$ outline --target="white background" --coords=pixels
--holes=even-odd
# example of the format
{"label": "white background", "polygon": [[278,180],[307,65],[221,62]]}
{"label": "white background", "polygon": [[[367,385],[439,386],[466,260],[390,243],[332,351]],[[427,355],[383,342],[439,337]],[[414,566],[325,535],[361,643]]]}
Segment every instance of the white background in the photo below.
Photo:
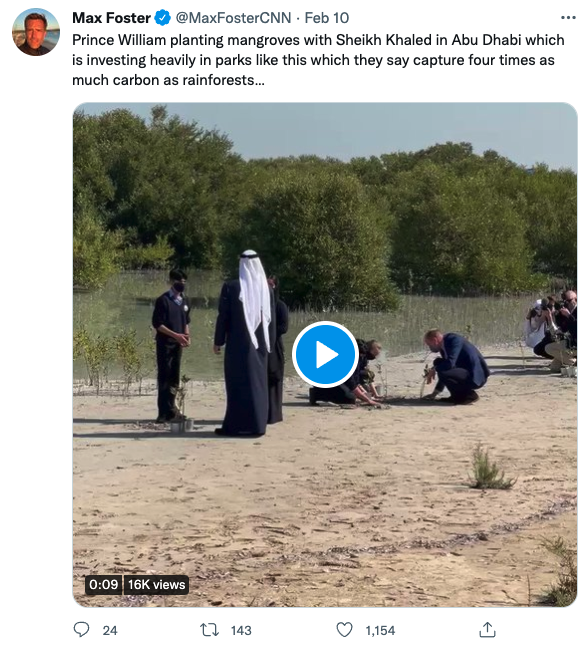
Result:
{"label": "white background", "polygon": [[[85,609],[72,598],[72,451],[71,447],[72,231],[72,111],[83,102],[133,101],[164,102],[569,102],[577,111],[579,119],[579,161],[580,193],[585,152],[586,20],[579,2],[515,1],[471,2],[423,0],[411,3],[355,2],[230,2],[78,2],[52,0],[45,6],[60,22],[61,38],[55,50],[45,57],[26,57],[16,49],[9,34],[15,17],[29,5],[4,1],[0,47],[5,90],[2,102],[3,200],[1,233],[2,347],[2,544],[3,644],[71,644],[81,639],[71,630],[76,621],[87,621],[92,629],[81,645],[110,645],[203,644],[324,644],[473,645],[487,620],[496,631],[498,645],[576,645],[585,641],[586,598],[583,594],[583,545],[579,555],[581,588],[578,600],[568,609]],[[480,55],[556,56],[554,67],[422,68],[395,69],[280,67],[252,71],[265,82],[265,86],[212,88],[125,88],[121,87],[73,88],[71,78],[74,74],[99,75],[102,69],[72,67],[72,33],[115,36],[119,29],[145,34],[308,35],[316,33],[441,34],[563,34],[566,47],[538,48],[477,47]],[[257,13],[264,11],[291,11],[301,19],[290,25],[177,25],[174,16],[179,10],[196,12]],[[153,14],[163,7],[173,15],[169,26],[145,26],[72,25],[72,9],[105,15],[106,11]],[[303,24],[304,11],[349,12],[348,25]],[[91,48],[95,55],[135,54],[179,55],[186,49],[110,48]],[[397,48],[400,55],[468,55],[473,48]],[[367,639],[365,625],[395,625],[396,635]],[[390,48],[331,48],[335,53],[391,55]],[[221,633],[217,638],[202,638],[200,623],[216,622]],[[351,621],[355,627],[349,638],[341,638],[334,629],[338,621]],[[231,637],[231,625],[251,624],[253,637]],[[193,75],[195,71],[160,68],[161,75]],[[118,636],[101,635],[103,625],[117,625]],[[234,68],[224,74],[250,74],[251,68]],[[122,74],[130,68],[110,68],[106,75]],[[258,51],[279,56],[288,51],[264,49]],[[41,385],[30,401],[32,380]],[[205,53],[237,54],[226,48]],[[156,74],[158,69],[148,68],[138,74]],[[575,15],[577,20],[562,20],[561,15]],[[297,54],[319,54],[299,48]],[[585,228],[579,218],[579,237]],[[580,451],[586,445],[580,433]]]}

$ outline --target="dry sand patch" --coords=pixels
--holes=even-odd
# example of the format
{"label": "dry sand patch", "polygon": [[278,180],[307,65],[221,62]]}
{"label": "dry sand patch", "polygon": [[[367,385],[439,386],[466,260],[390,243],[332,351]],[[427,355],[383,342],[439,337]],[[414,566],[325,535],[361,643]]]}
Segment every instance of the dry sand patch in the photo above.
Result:
{"label": "dry sand patch", "polygon": [[[268,428],[267,436],[253,440],[218,438],[212,433],[224,415],[223,384],[194,385],[186,410],[198,423],[195,432],[174,437],[153,425],[155,402],[154,395],[128,398],[86,395],[74,397],[74,594],[83,605],[256,605],[325,606],[498,606],[528,603],[528,575],[533,599],[555,578],[555,562],[539,545],[541,536],[561,535],[576,544],[576,381],[549,374],[543,360],[528,359],[523,368],[519,348],[487,351],[493,374],[475,406],[459,407],[419,402],[422,355],[387,360],[388,389],[396,400],[380,410],[308,406],[304,383],[289,379],[285,393],[285,422]],[[83,594],[83,576],[112,573],[189,574],[190,595],[171,598],[87,598]],[[472,450],[481,441],[508,474],[519,478],[512,491],[476,491],[467,486]]]}

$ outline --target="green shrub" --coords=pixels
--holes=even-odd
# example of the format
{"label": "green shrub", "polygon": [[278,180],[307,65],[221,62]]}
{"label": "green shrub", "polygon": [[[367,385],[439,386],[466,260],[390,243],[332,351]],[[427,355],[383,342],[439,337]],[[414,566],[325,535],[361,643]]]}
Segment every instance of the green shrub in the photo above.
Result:
{"label": "green shrub", "polygon": [[123,269],[132,270],[154,269],[159,270],[169,267],[171,259],[174,254],[174,250],[168,243],[165,237],[159,236],[155,244],[151,245],[135,246],[126,247],[123,251],[121,257],[121,265]]}
{"label": "green shrub", "polygon": [[557,583],[552,585],[542,598],[542,603],[552,606],[563,607],[568,606],[573,603],[577,595],[577,551],[569,548],[561,536],[552,540],[544,539],[541,546],[553,555],[559,559],[560,571]]}
{"label": "green shrub", "polygon": [[107,381],[109,366],[113,358],[113,352],[114,348],[111,340],[100,336],[95,336],[89,333],[86,328],[83,327],[74,332],[73,347],[73,353],[74,359],[83,359],[85,363],[87,371],[89,385],[95,387],[98,394],[101,387]]}
{"label": "green shrub", "polygon": [[453,295],[508,294],[541,290],[546,286],[545,275],[562,279],[566,285],[574,286],[577,267],[577,174],[568,169],[552,170],[538,164],[530,171],[490,150],[479,156],[468,142],[445,142],[418,151],[389,153],[344,161],[312,155],[243,161],[226,135],[168,114],[166,106],[155,106],[147,120],[123,108],[91,116],[76,111],[73,121],[74,286],[98,288],[121,266],[130,269],[159,269],[173,264],[198,269],[218,269],[226,257],[233,272],[241,249],[255,246],[274,265],[270,271],[283,274],[282,290],[293,306],[392,310],[396,304],[391,280],[404,291]]}
{"label": "green shrub", "polygon": [[73,278],[74,286],[84,288],[98,288],[103,286],[110,276],[119,271],[120,250],[122,242],[122,235],[117,232],[110,232],[105,229],[97,218],[86,212],[74,219],[73,242]]}
{"label": "green shrub", "polygon": [[560,277],[574,284],[577,271],[577,177],[570,169],[550,170],[542,165],[537,165],[530,174],[520,170],[508,174],[496,186],[496,190],[512,197],[517,212],[521,214],[527,225],[527,238],[533,254],[533,266],[535,270],[555,277]]}
{"label": "green shrub", "polygon": [[449,168],[424,162],[412,171],[400,174],[396,185],[389,194],[394,216],[392,267],[393,276],[403,289],[448,294],[506,294],[538,289],[545,283],[545,277],[533,273],[533,255],[527,239],[527,223],[517,211],[512,200],[496,189],[491,172],[478,173],[462,177]]}
{"label": "green shrub", "polygon": [[252,207],[243,214],[242,222],[228,258],[229,268],[234,272],[238,252],[251,247],[259,253],[267,273],[278,275],[284,288],[283,294],[291,306],[323,310],[348,308],[382,310],[394,310],[399,302],[388,275],[388,238],[386,228],[386,216],[379,205],[371,200],[355,177],[326,171],[311,173],[304,171],[283,171],[254,198]]}
{"label": "green shrub", "polygon": [[470,486],[477,489],[510,489],[516,483],[516,479],[505,479],[505,473],[494,463],[490,459],[488,450],[483,450],[481,444],[478,444],[473,453],[473,474]]}
{"label": "green shrub", "polygon": [[125,392],[128,394],[132,383],[136,381],[140,382],[142,378],[143,364],[143,357],[140,351],[141,343],[137,341],[136,332],[135,330],[120,332],[113,340],[113,344],[116,351],[116,356],[122,367],[125,383]]}

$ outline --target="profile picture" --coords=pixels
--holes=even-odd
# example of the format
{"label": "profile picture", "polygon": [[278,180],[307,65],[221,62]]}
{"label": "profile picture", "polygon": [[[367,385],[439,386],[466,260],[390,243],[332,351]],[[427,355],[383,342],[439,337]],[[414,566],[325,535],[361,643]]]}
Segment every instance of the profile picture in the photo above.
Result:
{"label": "profile picture", "polygon": [[59,39],[60,33],[59,25],[55,17],[49,12],[40,8],[31,8],[21,13],[16,19],[13,25],[12,32],[14,43],[22,53],[31,56],[40,56],[50,53],[56,45]]}

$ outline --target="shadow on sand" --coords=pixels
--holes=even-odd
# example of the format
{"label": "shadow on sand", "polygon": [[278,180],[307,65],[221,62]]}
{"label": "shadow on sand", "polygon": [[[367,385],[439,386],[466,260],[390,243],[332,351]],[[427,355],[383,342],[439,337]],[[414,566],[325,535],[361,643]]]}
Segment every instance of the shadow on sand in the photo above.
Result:
{"label": "shadow on sand", "polygon": [[[72,423],[80,425],[86,424],[119,425],[131,424],[140,425],[152,425],[156,424],[153,419],[108,419],[86,418],[74,418]],[[197,426],[220,426],[223,421],[221,420],[193,420],[193,424]]]}
{"label": "shadow on sand", "polygon": [[[500,356],[484,355],[485,360],[509,360],[514,362],[517,361],[522,361],[522,358],[519,352],[518,356],[514,355],[508,356]],[[545,358],[538,356],[529,354],[525,354],[525,361],[545,360]]]}
{"label": "shadow on sand", "polygon": [[291,401],[285,402],[283,402],[282,406],[285,407],[310,407],[309,399],[306,396],[305,398],[295,402]]}
{"label": "shadow on sand", "polygon": [[126,439],[141,440],[159,438],[182,439],[205,440],[205,439],[228,440],[246,440],[253,441],[260,438],[260,436],[220,436],[211,431],[195,431],[180,433],[172,433],[168,430],[154,431],[144,431],[138,430],[136,431],[122,432],[118,431],[98,433],[74,433],[72,437],[77,438],[98,439],[96,438],[109,439]]}
{"label": "shadow on sand", "polygon": [[[417,397],[390,397],[378,403],[385,406],[419,407],[442,406],[452,405],[439,399],[435,400],[428,400]],[[351,404],[348,405],[328,402],[318,402],[317,405],[311,407],[307,400],[303,402],[297,402],[283,403],[283,407],[306,407],[314,409],[320,408],[345,409],[351,410],[364,409],[377,409],[377,407],[360,404],[355,405]]]}
{"label": "shadow on sand", "polygon": [[547,368],[539,368],[505,367],[498,370],[491,369],[491,375],[498,375],[516,377],[521,377],[534,375],[553,376],[558,374],[551,373]]}
{"label": "shadow on sand", "polygon": [[[431,400],[415,397],[410,398],[410,397],[405,398],[399,397],[386,398],[382,403],[382,404],[390,406],[419,407],[442,406],[447,406],[452,404],[440,400]],[[445,395],[449,395],[447,392]]]}

